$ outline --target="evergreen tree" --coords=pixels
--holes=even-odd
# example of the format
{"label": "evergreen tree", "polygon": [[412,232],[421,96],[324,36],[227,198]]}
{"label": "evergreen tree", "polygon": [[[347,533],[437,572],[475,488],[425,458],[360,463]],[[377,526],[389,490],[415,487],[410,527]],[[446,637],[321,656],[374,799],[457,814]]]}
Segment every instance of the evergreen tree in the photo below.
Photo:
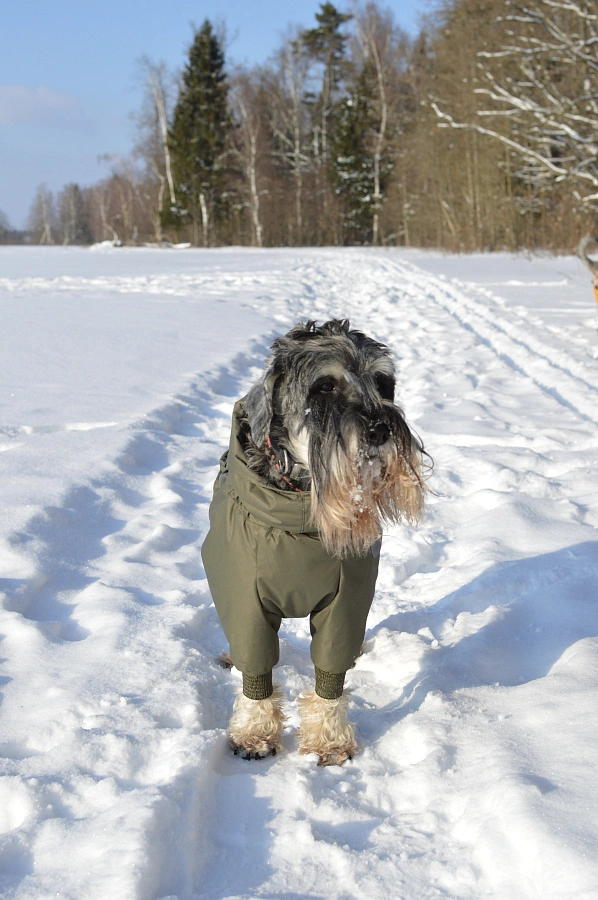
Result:
{"label": "evergreen tree", "polygon": [[[332,140],[328,172],[330,181],[339,201],[343,233],[343,243],[371,243],[373,235],[373,218],[376,207],[374,160],[372,145],[378,124],[372,101],[372,76],[364,69],[350,95],[343,98],[335,107],[336,129]],[[390,169],[386,164],[381,168],[386,182]]]}
{"label": "evergreen tree", "polygon": [[92,243],[92,237],[89,222],[88,211],[84,196],[78,184],[71,183],[64,186],[57,199],[57,221],[59,232],[59,238],[63,244],[68,245],[72,244],[83,245]]}
{"label": "evergreen tree", "polygon": [[319,95],[315,100],[314,121],[318,123],[320,141],[315,141],[325,165],[327,160],[329,130],[328,123],[334,99],[334,94],[339,84],[348,36],[340,31],[340,27],[353,17],[349,14],[340,13],[331,2],[321,3],[321,10],[316,15],[318,27],[301,32],[301,38],[311,57],[323,65],[322,81]]}
{"label": "evergreen tree", "polygon": [[332,2],[324,2],[315,16],[318,23],[317,27],[301,32],[300,38],[310,58],[317,63],[320,80],[318,90],[305,96],[311,109],[312,122],[314,167],[315,178],[313,211],[315,215],[317,243],[325,243],[336,229],[332,221],[333,215],[326,183],[326,171],[329,159],[330,143],[334,130],[333,110],[339,87],[347,68],[345,57],[348,35],[341,31],[341,27],[353,18],[351,14],[340,13]]}
{"label": "evergreen tree", "polygon": [[224,68],[224,54],[210,22],[206,19],[201,28],[196,32],[183,78],[168,138],[171,157],[173,178],[177,203],[170,211],[170,218],[192,224],[194,245],[199,245],[200,225],[203,245],[210,246],[214,225],[223,209],[224,157],[230,122],[227,101],[228,90]]}

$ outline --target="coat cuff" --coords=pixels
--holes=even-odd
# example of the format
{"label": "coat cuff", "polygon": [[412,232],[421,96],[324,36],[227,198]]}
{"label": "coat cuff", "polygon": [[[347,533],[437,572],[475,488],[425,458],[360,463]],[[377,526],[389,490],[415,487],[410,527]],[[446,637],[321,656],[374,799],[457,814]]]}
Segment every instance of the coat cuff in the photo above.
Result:
{"label": "coat cuff", "polygon": [[258,676],[248,675],[243,672],[243,694],[248,698],[254,700],[263,700],[269,698],[273,692],[272,671]]}
{"label": "coat cuff", "polygon": [[316,694],[324,699],[334,700],[339,698],[343,692],[345,676],[345,672],[337,674],[326,672],[315,666],[315,688]]}

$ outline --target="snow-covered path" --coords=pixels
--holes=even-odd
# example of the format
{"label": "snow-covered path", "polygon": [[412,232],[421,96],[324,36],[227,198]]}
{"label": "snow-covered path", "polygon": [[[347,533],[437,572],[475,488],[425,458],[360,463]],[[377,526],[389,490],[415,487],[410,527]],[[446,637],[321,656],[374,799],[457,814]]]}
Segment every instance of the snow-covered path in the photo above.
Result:
{"label": "snow-covered path", "polygon": [[[515,304],[496,282],[512,283],[513,258],[497,257],[492,290],[469,277],[466,257],[458,280],[440,276],[441,262],[413,254],[354,251],[222,251],[175,254],[146,251],[76,252],[0,256],[0,300],[15,334],[1,400],[7,417],[0,430],[0,472],[6,484],[0,511],[0,635],[0,894],[7,898],[244,898],[492,898],[502,900],[594,900],[598,897],[598,799],[595,786],[598,737],[598,496],[598,377],[592,309],[568,326],[526,304],[525,280]],[[239,676],[214,664],[224,644],[199,557],[218,457],[227,443],[231,408],[257,376],[272,338],[300,319],[340,316],[391,345],[398,359],[400,400],[437,465],[425,523],[419,530],[396,528],[385,537],[377,596],[369,619],[366,652],[348,678],[361,752],[344,767],[322,769],[295,751],[296,697],[312,680],[306,621],[286,621],[281,632],[281,664],[275,673],[290,703],[284,754],[255,764],[228,753],[224,732]],[[560,260],[565,292],[580,293],[574,260]],[[530,259],[528,280],[550,281]],[[90,363],[101,335],[102,362]]]}

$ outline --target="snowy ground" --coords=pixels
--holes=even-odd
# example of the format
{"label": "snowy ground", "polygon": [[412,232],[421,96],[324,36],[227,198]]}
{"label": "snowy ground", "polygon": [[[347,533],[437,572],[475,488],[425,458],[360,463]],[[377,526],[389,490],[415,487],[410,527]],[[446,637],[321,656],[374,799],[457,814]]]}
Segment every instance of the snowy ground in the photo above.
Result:
{"label": "snowy ground", "polygon": [[[498,900],[595,900],[598,896],[598,808],[596,764],[598,741],[598,496],[598,394],[596,314],[588,275],[572,257],[451,256],[413,251],[181,251],[0,248],[3,372],[0,387],[0,591],[0,895],[4,898],[275,900],[374,898],[494,898]],[[251,764],[228,753],[224,730],[240,674],[219,669],[213,659],[225,646],[198,556],[218,457],[227,443],[231,406],[257,376],[272,338],[301,318],[341,316],[391,345],[398,359],[401,402],[437,463],[427,517],[419,531],[399,527],[387,535],[364,655],[348,677],[361,752],[342,768],[321,768],[295,751],[296,695],[311,684],[307,627],[303,620],[285,622],[278,676],[290,704],[284,755]]]}

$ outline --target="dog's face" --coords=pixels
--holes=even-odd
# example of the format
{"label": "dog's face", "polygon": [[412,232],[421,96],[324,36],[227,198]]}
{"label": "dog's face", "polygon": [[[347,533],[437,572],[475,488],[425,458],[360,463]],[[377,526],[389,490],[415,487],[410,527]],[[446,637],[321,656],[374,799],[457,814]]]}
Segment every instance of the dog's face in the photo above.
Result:
{"label": "dog's face", "polygon": [[383,522],[419,519],[423,505],[423,485],[421,475],[422,446],[409,429],[401,411],[394,403],[395,372],[389,348],[349,326],[349,321],[332,320],[319,326],[312,322],[299,325],[275,341],[262,380],[251,389],[246,401],[246,410],[254,446],[261,449],[269,439],[309,471],[311,477],[312,513],[322,539],[329,550],[339,555],[367,550],[380,534]]}

